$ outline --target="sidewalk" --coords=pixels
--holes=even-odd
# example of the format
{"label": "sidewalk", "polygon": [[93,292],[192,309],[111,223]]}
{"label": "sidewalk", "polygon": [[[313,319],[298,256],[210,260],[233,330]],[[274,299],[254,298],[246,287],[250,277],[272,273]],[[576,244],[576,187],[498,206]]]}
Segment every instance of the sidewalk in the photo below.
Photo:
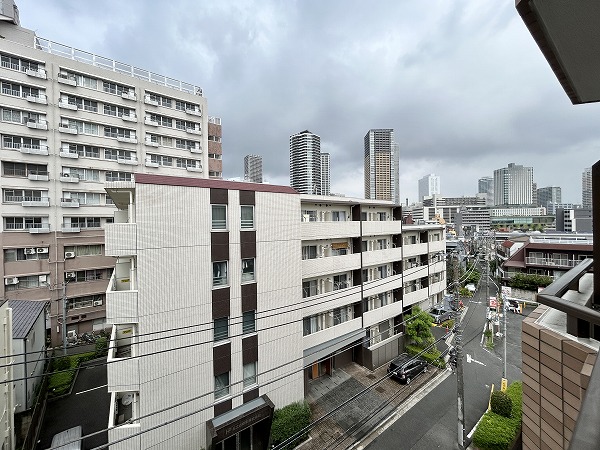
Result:
{"label": "sidewalk", "polygon": [[[403,385],[392,379],[386,379],[359,397],[353,400],[336,412],[316,425],[309,433],[310,439],[299,446],[301,450],[345,449],[359,442],[379,424],[383,422],[396,411],[398,407],[418,393],[420,389],[439,374],[442,370],[434,368],[416,378],[410,385]],[[379,380],[387,374],[387,365],[372,371],[353,363],[341,369],[336,369],[331,377],[323,377],[310,383],[307,399],[313,414],[313,420],[317,420]]]}

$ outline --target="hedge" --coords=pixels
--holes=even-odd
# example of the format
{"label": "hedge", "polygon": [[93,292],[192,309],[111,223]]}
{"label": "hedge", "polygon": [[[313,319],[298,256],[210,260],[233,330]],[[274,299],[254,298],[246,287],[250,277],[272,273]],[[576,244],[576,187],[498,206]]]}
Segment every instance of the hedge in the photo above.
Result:
{"label": "hedge", "polygon": [[473,437],[473,445],[482,450],[509,450],[517,437],[521,429],[522,407],[522,385],[520,381],[515,381],[507,388],[506,393],[512,401],[512,413],[510,418],[507,418],[490,411],[486,412],[479,423]]}
{"label": "hedge", "polygon": [[[278,445],[298,432],[310,424],[311,412],[307,402],[296,402],[274,411],[274,415],[271,430],[271,441],[273,446]],[[288,449],[292,449],[299,445],[302,441],[308,438],[308,434],[300,437],[295,441],[283,448]]]}
{"label": "hedge", "polygon": [[57,358],[52,361],[51,371],[59,373],[53,373],[49,376],[48,391],[49,397],[55,397],[63,395],[69,391],[75,375],[76,369],[81,363],[94,359],[95,355],[95,351],[78,355],[66,356]]}
{"label": "hedge", "polygon": [[417,355],[422,358],[430,364],[441,368],[445,368],[445,363],[441,356],[441,352],[435,347],[430,349],[424,353],[422,348],[414,345],[405,345],[406,352],[410,355]]}

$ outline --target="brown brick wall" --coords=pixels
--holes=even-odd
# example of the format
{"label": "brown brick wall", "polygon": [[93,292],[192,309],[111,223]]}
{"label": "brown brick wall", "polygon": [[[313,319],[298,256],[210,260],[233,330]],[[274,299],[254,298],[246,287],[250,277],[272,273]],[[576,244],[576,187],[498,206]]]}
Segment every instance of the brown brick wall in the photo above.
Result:
{"label": "brown brick wall", "polygon": [[585,391],[597,353],[593,350],[534,322],[549,308],[541,305],[523,321],[522,332],[523,413],[522,426],[523,450],[538,450],[547,448],[558,449],[568,449],[569,444]]}
{"label": "brown brick wall", "polygon": [[222,154],[222,142],[208,141],[208,153],[212,153],[220,155]]}
{"label": "brown brick wall", "polygon": [[216,171],[220,173],[222,172],[222,160],[209,159],[208,162],[210,171]]}

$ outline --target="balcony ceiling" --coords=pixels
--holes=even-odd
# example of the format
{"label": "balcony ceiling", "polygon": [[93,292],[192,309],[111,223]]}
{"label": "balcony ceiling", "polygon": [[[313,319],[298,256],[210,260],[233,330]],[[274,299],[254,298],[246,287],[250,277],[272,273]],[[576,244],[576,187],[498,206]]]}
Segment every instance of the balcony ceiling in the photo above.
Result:
{"label": "balcony ceiling", "polygon": [[573,104],[600,102],[600,42],[600,0],[578,0],[574,1],[556,0],[516,0],[516,7],[529,30]]}

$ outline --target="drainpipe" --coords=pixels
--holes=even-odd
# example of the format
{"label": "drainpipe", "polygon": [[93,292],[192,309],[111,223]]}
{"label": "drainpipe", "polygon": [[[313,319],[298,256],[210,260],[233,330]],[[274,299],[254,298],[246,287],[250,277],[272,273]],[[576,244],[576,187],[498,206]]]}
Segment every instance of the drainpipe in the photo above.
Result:
{"label": "drainpipe", "polygon": [[27,340],[25,337],[23,340],[24,347],[23,345],[24,351],[24,371],[25,391],[25,409],[28,409],[28,378],[27,357]]}

